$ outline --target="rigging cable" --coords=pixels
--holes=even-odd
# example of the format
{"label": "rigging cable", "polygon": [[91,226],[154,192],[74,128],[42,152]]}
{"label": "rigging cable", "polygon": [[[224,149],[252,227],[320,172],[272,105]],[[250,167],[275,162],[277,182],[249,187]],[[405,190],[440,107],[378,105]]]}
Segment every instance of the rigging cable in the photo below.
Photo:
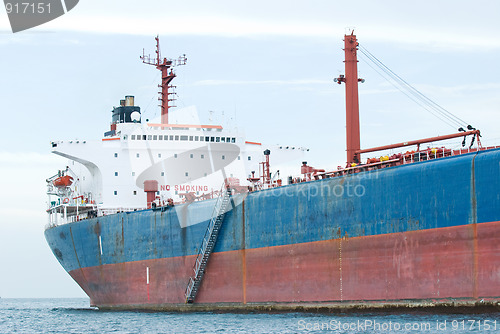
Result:
{"label": "rigging cable", "polygon": [[[158,93],[155,93],[149,102],[148,105],[144,108],[143,113],[146,113],[151,105],[152,101],[153,103],[154,98],[158,96]],[[157,73],[154,78],[150,85],[151,85],[159,80],[157,79],[159,78],[161,73]],[[155,110],[153,116],[151,119],[153,119],[157,116],[158,112],[158,109]]]}
{"label": "rigging cable", "polygon": [[426,110],[437,118],[439,119],[450,126],[455,129],[456,125],[452,123],[438,114],[437,114],[431,109],[422,102],[417,99],[404,90],[399,86],[392,81],[384,74],[378,70],[368,62],[366,64],[382,77],[388,81],[390,83],[398,90],[421,107]]}
{"label": "rigging cable", "polygon": [[367,62],[367,64],[399,90],[412,100],[439,119],[453,127],[457,126],[459,127],[468,123],[466,122],[439,105],[426,96],[395,73],[364,47],[360,44],[360,51],[362,56],[369,60],[377,67],[387,75],[390,79],[383,75]]}

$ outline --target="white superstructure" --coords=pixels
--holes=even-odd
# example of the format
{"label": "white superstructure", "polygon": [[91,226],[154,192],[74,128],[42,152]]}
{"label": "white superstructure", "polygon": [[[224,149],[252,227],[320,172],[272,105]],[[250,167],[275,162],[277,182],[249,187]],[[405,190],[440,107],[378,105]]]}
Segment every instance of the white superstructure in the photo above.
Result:
{"label": "white superstructure", "polygon": [[[47,180],[49,200],[49,224],[57,224],[124,211],[130,211],[209,199],[217,196],[223,182],[230,183],[233,191],[240,192],[283,184],[279,171],[288,163],[302,160],[305,149],[291,146],[269,145],[247,141],[243,132],[218,125],[202,125],[195,121],[183,122],[169,121],[170,102],[176,99],[171,82],[176,76],[172,67],[186,64],[188,58],[184,55],[175,60],[160,57],[159,37],[156,37],[156,57],[152,58],[143,54],[141,58],[145,64],[152,65],[161,71],[162,80],[160,85],[161,119],[158,123],[143,123],[140,107],[134,105],[134,96],[127,96],[112,111],[111,128],[98,140],[51,141],[52,152],[69,159],[68,166]],[[275,174],[270,172],[270,160]]]}
{"label": "white superstructure", "polygon": [[[259,166],[264,160],[263,150],[268,149],[272,152],[271,159],[274,170],[278,171],[280,164],[301,159],[305,149],[288,146],[270,145],[247,141],[243,133],[235,129],[227,129],[219,125],[141,123],[140,108],[133,104],[133,97],[128,96],[120,107],[114,108],[111,129],[99,140],[75,140],[51,142],[52,152],[69,159],[67,168],[48,181],[50,201],[50,207],[67,219],[68,211],[65,216],[61,206],[72,207],[72,217],[77,215],[76,209],[78,205],[78,219],[86,216],[85,211],[92,210],[91,215],[143,209],[147,208],[147,196],[143,186],[145,181],[157,181],[158,187],[156,197],[160,206],[169,199],[176,203],[211,198],[210,194],[219,190],[224,179],[234,180],[242,187],[253,187],[257,185],[247,180],[252,177],[252,171],[259,175]],[[63,175],[69,175],[73,178],[71,186],[55,187],[53,180]],[[281,182],[279,176],[274,172],[273,182]]]}

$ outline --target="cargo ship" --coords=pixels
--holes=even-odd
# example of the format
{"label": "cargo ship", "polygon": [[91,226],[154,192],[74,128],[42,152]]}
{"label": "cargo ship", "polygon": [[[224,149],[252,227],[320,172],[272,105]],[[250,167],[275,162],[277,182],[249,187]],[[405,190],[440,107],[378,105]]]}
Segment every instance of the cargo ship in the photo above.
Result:
{"label": "cargo ship", "polygon": [[[480,131],[470,127],[453,134],[367,149],[360,149],[357,59],[358,42],[355,34],[344,35],[345,73],[334,80],[346,86],[347,165],[330,171],[311,167],[304,160],[297,167],[297,177],[272,172],[281,163],[302,157],[308,149],[288,146],[272,146],[248,140],[239,132],[215,125],[169,123],[175,65],[186,64],[185,55],[176,60],[161,58],[158,38],[155,59],[143,54],[142,60],[161,71],[161,122],[142,123],[140,110],[129,96],[113,109],[111,127],[99,141],[52,141],[51,152],[69,159],[68,166],[47,180],[49,199],[45,237],[55,257],[90,298],[91,304],[101,309],[183,310],[293,310],[329,308],[498,304],[500,296],[500,148],[481,146]],[[472,143],[467,147],[452,150],[442,146],[424,148],[426,144],[462,137]],[[365,160],[361,155],[390,149],[413,150]]]}

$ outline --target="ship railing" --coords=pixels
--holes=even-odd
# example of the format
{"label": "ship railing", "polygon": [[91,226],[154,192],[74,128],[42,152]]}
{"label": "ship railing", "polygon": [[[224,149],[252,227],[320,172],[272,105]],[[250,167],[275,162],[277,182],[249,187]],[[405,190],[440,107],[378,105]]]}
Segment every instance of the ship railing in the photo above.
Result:
{"label": "ship railing", "polygon": [[494,146],[490,147],[481,147],[452,149],[448,149],[444,147],[430,149],[414,152],[403,154],[403,164],[436,159],[446,157],[453,156],[482,151],[490,149],[498,148],[498,146]]}
{"label": "ship railing", "polygon": [[400,159],[392,159],[388,160],[380,161],[374,163],[366,164],[361,164],[349,167],[344,168],[339,166],[337,170],[324,172],[312,173],[301,174],[300,176],[290,176],[288,184],[292,184],[312,181],[329,178],[342,176],[349,175],[371,170],[378,169],[391,165],[395,165],[400,163]]}
{"label": "ship railing", "polygon": [[368,171],[417,162],[437,159],[445,157],[453,156],[481,151],[496,148],[500,148],[500,146],[490,146],[488,147],[460,148],[461,149],[448,149],[444,147],[426,149],[426,150],[408,152],[404,153],[396,154],[389,156],[382,157],[379,161],[370,163],[356,165],[344,168],[339,166],[337,170],[319,173],[302,174],[296,177],[290,176],[289,179],[289,183],[299,183],[312,181],[321,179],[353,174]]}
{"label": "ship railing", "polygon": [[87,205],[74,205],[70,203],[65,203],[63,204],[53,205],[51,204],[47,210],[48,216],[48,222],[46,226],[45,225],[46,229],[57,226],[93,217],[97,215],[97,207],[91,204]]}
{"label": "ship railing", "polygon": [[118,207],[116,208],[102,208],[98,209],[98,216],[103,216],[110,215],[123,212],[128,212],[145,210],[148,208],[144,207]]}
{"label": "ship railing", "polygon": [[51,204],[47,210],[48,216],[48,222],[45,226],[46,229],[91,218],[105,216],[123,212],[130,212],[134,211],[145,210],[147,207],[127,207],[105,208],[99,208],[95,205],[80,205],[76,206],[71,204],[59,204],[54,206]]}

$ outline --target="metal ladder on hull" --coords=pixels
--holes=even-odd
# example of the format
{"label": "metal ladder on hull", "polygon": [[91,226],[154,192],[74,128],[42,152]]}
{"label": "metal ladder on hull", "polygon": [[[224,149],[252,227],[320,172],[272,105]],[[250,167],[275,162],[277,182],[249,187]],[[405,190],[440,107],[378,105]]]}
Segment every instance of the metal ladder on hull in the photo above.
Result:
{"label": "metal ladder on hull", "polygon": [[185,303],[193,303],[195,299],[203,278],[208,261],[216,243],[217,239],[230,199],[231,190],[224,184],[221,189],[219,197],[217,199],[212,216],[206,231],[193,268],[194,276],[190,277],[185,293]]}

